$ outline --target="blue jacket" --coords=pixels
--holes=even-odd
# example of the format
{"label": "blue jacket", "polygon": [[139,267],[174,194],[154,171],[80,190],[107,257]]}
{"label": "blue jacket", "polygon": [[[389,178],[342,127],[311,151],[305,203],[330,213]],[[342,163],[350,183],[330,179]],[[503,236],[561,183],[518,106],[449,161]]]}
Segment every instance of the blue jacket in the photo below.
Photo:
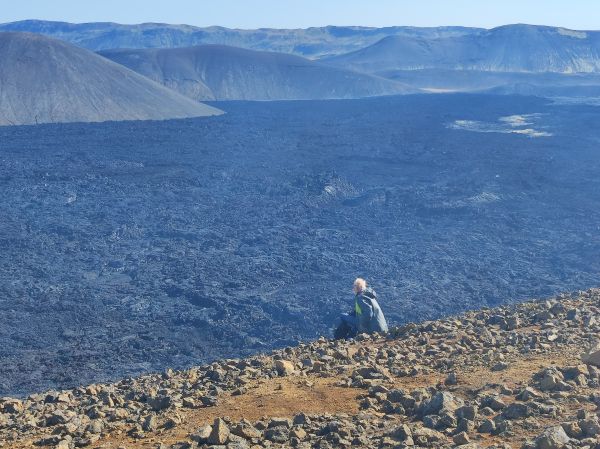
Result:
{"label": "blue jacket", "polygon": [[377,301],[376,293],[372,289],[368,288],[360,294],[355,296],[355,304],[354,311],[356,315],[357,329],[359,334],[360,333],[388,332],[388,327],[383,313]]}

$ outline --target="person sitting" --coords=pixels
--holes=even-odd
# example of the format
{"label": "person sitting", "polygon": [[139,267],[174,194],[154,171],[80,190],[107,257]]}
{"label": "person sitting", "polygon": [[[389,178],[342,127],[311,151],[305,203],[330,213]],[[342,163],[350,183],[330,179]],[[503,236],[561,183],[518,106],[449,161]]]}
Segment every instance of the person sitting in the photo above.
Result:
{"label": "person sitting", "polygon": [[341,315],[341,322],[334,334],[335,339],[350,338],[362,333],[389,332],[386,320],[377,300],[377,296],[374,290],[367,287],[367,282],[361,278],[357,278],[354,282],[353,286],[354,298],[354,308],[351,313]]}

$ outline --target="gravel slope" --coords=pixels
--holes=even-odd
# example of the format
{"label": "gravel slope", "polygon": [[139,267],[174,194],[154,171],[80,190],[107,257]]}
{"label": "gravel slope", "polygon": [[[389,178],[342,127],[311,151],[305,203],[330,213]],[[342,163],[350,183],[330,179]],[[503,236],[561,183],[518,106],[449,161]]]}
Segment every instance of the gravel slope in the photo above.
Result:
{"label": "gravel slope", "polygon": [[215,108],[194,102],[125,68],[91,52],[57,40],[33,34],[8,32],[0,34],[0,58],[3,62],[0,66],[0,125],[17,125],[62,122],[91,122],[129,120],[157,120],[217,115],[223,112]]}
{"label": "gravel slope", "polygon": [[62,449],[77,447],[187,449],[217,447],[232,449],[288,448],[376,448],[433,447],[552,449],[600,447],[600,343],[600,289],[591,290],[512,306],[472,312],[435,321],[407,324],[384,336],[359,336],[356,340],[334,341],[323,340],[245,359],[226,360],[180,372],[171,371],[127,380],[114,384],[98,384],[66,391],[32,395],[25,400],[0,398],[0,447],[9,449],[50,446]]}
{"label": "gravel slope", "polygon": [[100,54],[168,87],[172,88],[189,97],[198,100],[289,100],[358,98],[409,93],[418,91],[399,82],[329,66],[297,56],[280,53],[256,51],[220,45],[204,45],[193,47],[170,49],[114,50],[105,51]]}

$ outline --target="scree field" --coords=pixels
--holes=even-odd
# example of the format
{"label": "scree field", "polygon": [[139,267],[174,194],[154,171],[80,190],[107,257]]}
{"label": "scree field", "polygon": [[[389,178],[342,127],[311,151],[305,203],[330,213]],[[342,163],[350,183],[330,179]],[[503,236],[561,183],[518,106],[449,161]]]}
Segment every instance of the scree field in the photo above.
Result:
{"label": "scree field", "polygon": [[600,108],[586,104],[564,104],[533,98],[466,95],[421,95],[364,100],[218,104],[226,116],[174,121],[0,127],[0,397],[113,379],[144,372],[189,366],[218,358],[235,357],[330,334],[337,316],[351,306],[351,281],[360,274],[372,282],[391,324],[435,318],[453,312],[599,285],[600,269]]}

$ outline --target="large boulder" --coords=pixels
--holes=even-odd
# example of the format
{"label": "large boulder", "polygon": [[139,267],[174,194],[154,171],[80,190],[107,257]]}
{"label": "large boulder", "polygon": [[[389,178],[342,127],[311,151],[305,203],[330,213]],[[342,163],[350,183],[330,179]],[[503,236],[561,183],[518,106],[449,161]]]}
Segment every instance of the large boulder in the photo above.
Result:
{"label": "large boulder", "polygon": [[155,411],[159,411],[164,410],[168,408],[172,405],[172,400],[170,396],[155,396],[147,399],[147,402],[151,409]]}
{"label": "large boulder", "polygon": [[269,428],[265,431],[264,435],[265,439],[266,439],[272,442],[279,443],[287,443],[289,439],[289,429],[280,425],[279,427],[275,427]]}
{"label": "large boulder", "polygon": [[221,419],[217,417],[214,422],[211,433],[208,439],[208,443],[211,445],[222,445],[226,444],[229,438],[230,431],[226,423]]}
{"label": "large boulder", "polygon": [[468,406],[463,406],[457,409],[455,413],[458,419],[459,418],[463,418],[472,421],[474,421],[478,414],[478,407],[475,405],[472,405]]}
{"label": "large boulder", "polygon": [[444,391],[445,392],[438,392],[431,398],[423,402],[420,411],[422,416],[433,415],[439,415],[441,411],[452,412],[465,404],[461,399],[456,397],[452,394]]}
{"label": "large boulder", "polygon": [[281,427],[288,429],[292,427],[292,420],[285,418],[274,417],[270,419],[268,424],[268,428]]}
{"label": "large boulder", "polygon": [[539,380],[539,389],[542,391],[570,391],[573,387],[565,382],[563,374],[555,368],[548,368],[543,370],[536,375]]}
{"label": "large boulder", "polygon": [[582,355],[582,359],[586,364],[595,366],[596,367],[600,367],[600,341]]}
{"label": "large boulder", "polygon": [[255,428],[252,424],[248,422],[243,421],[231,429],[231,433],[240,437],[244,438],[248,440],[260,438],[262,436],[262,432]]}
{"label": "large boulder", "polygon": [[275,360],[275,366],[277,371],[280,376],[287,376],[293,374],[295,371],[295,367],[293,363],[289,361],[283,360]]}
{"label": "large boulder", "polygon": [[583,437],[583,432],[578,422],[574,421],[572,422],[565,422],[561,423],[561,425],[565,431],[565,432],[570,438],[574,438],[579,439]]}
{"label": "large boulder", "polygon": [[484,419],[480,424],[477,430],[480,433],[492,433],[495,431],[496,427],[495,421],[491,419]]}
{"label": "large boulder", "polygon": [[536,448],[539,449],[562,449],[570,440],[570,439],[564,430],[562,426],[555,426],[547,429],[535,440]]}
{"label": "large boulder", "polygon": [[408,425],[404,424],[392,430],[392,431],[388,434],[394,438],[399,440],[404,441],[410,438],[412,441],[412,432]]}
{"label": "large boulder", "polygon": [[505,419],[513,420],[518,419],[529,417],[532,413],[531,408],[527,404],[523,403],[512,403],[503,410],[502,415]]}
{"label": "large boulder", "polygon": [[20,413],[25,409],[21,400],[10,398],[2,398],[0,401],[0,412],[12,414],[16,414]]}
{"label": "large boulder", "polygon": [[461,432],[453,436],[453,442],[458,446],[463,446],[469,443],[470,443],[470,439],[467,433],[465,432]]}
{"label": "large boulder", "polygon": [[67,423],[75,416],[74,412],[66,410],[57,410],[46,418],[46,426],[52,427],[58,425],[63,425]]}
{"label": "large boulder", "polygon": [[210,425],[206,425],[202,427],[201,427],[189,437],[194,441],[200,444],[202,444],[207,443],[212,433],[212,428]]}
{"label": "large boulder", "polygon": [[55,446],[55,449],[72,449],[73,447],[72,440],[70,439],[65,439],[61,441]]}
{"label": "large boulder", "polygon": [[584,433],[586,437],[595,437],[600,436],[600,424],[597,419],[591,418],[582,420],[578,423],[580,427]]}
{"label": "large boulder", "polygon": [[419,426],[415,426],[412,430],[412,437],[415,444],[422,446],[432,445],[434,443],[447,440],[444,434],[435,430]]}
{"label": "large boulder", "polygon": [[383,369],[370,366],[360,367],[354,370],[351,376],[353,379],[360,378],[374,380],[380,380],[389,379],[389,376]]}

